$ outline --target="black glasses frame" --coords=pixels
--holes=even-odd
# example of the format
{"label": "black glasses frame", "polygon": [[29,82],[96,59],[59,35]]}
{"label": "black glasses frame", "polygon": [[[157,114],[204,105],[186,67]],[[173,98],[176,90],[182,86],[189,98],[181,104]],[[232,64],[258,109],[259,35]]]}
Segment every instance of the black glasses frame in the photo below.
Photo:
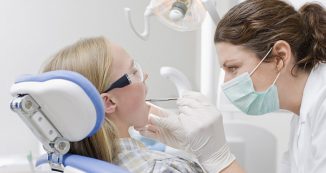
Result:
{"label": "black glasses frame", "polygon": [[116,88],[121,88],[126,86],[132,83],[131,82],[131,81],[128,75],[129,74],[124,74],[124,75],[110,85],[111,86],[102,93],[106,93]]}

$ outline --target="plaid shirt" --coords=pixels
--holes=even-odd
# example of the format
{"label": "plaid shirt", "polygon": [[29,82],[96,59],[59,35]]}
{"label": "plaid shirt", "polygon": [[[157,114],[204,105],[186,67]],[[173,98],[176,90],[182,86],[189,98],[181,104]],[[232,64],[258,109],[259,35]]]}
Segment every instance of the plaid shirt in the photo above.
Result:
{"label": "plaid shirt", "polygon": [[132,138],[123,138],[118,140],[121,148],[121,150],[118,155],[116,164],[122,167],[127,168],[130,172],[135,173],[204,173],[207,172],[203,170],[200,165],[193,161],[184,159],[180,157],[172,155],[162,152],[150,150],[145,147],[142,143]]}

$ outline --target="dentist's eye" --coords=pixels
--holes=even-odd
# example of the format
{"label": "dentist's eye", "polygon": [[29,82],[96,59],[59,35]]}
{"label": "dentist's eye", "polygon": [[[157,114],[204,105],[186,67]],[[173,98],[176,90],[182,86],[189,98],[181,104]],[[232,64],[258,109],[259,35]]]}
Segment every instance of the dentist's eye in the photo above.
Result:
{"label": "dentist's eye", "polygon": [[228,67],[227,70],[232,73],[235,73],[237,71],[238,67]]}

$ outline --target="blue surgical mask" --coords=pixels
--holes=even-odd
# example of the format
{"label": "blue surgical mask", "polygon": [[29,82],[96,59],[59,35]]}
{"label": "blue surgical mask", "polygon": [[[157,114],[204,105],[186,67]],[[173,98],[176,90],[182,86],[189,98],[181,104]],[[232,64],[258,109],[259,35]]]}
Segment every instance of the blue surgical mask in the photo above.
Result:
{"label": "blue surgical mask", "polygon": [[248,115],[261,115],[279,110],[279,105],[278,92],[275,83],[278,78],[280,74],[279,73],[270,87],[266,90],[262,92],[256,92],[254,88],[253,82],[250,76],[254,73],[259,66],[266,58],[271,51],[272,47],[265,56],[249,75],[249,72],[244,73],[229,81],[223,84],[222,87],[224,93],[231,103]]}

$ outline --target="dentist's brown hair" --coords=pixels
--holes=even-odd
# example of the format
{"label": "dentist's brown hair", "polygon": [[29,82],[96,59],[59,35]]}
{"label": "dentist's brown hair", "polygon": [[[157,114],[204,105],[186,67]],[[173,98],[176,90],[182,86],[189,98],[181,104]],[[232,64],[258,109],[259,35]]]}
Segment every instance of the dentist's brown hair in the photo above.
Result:
{"label": "dentist's brown hair", "polygon": [[322,6],[316,3],[309,3],[304,5],[297,11],[292,6],[281,0],[247,0],[235,6],[222,18],[217,27],[214,39],[215,43],[222,42],[226,42],[235,45],[241,45],[256,53],[258,57],[263,58],[267,51],[279,40],[284,40],[290,45],[292,53],[296,59],[296,63],[294,67],[309,72],[320,63],[326,63],[326,11]]}

